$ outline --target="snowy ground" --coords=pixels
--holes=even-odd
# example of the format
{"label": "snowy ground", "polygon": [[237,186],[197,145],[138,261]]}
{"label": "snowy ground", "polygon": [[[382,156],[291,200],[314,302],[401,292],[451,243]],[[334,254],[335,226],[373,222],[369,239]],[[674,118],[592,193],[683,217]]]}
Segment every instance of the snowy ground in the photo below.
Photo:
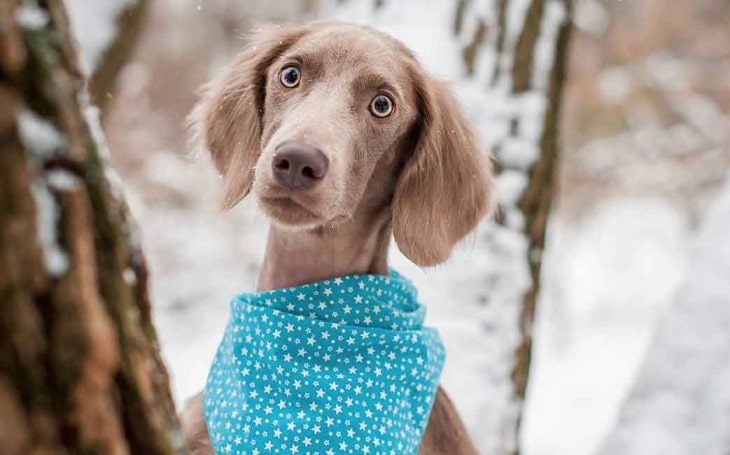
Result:
{"label": "snowy ground", "polygon": [[729,177],[722,192],[707,216],[691,261],[691,268],[671,310],[661,322],[654,342],[628,399],[621,412],[616,431],[608,439],[601,453],[607,455],[640,455],[649,454],[676,455],[700,453],[707,455],[726,455],[730,450],[730,436],[727,431],[730,420],[730,330],[730,181]]}
{"label": "snowy ground", "polygon": [[594,452],[611,429],[620,407],[630,388],[650,342],[657,322],[668,307],[686,272],[691,237],[685,217],[665,201],[658,199],[615,199],[603,202],[578,223],[569,223],[558,215],[551,225],[545,268],[545,284],[537,320],[535,354],[524,433],[525,453],[535,455],[589,454]]}

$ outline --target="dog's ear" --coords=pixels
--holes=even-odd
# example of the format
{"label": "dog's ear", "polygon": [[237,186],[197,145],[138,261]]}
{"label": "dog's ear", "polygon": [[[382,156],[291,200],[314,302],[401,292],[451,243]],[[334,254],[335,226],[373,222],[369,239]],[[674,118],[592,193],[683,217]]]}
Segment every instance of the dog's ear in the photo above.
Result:
{"label": "dog's ear", "polygon": [[444,84],[432,80],[417,70],[413,76],[416,98],[419,106],[418,133],[414,150],[402,170],[396,185],[393,203],[393,233],[400,250],[413,262],[422,266],[436,265],[447,260],[455,244],[475,228],[479,221],[491,208],[492,177],[490,164],[487,158],[481,151],[474,133],[451,92]]}
{"label": "dog's ear", "polygon": [[264,26],[257,31],[248,47],[236,57],[218,78],[202,87],[200,100],[189,116],[188,122],[194,137],[211,156],[218,171],[223,178],[222,208],[227,209],[232,207],[248,194],[253,182],[255,165],[261,151],[261,141],[262,119],[268,68],[280,55],[306,33],[305,26]]}

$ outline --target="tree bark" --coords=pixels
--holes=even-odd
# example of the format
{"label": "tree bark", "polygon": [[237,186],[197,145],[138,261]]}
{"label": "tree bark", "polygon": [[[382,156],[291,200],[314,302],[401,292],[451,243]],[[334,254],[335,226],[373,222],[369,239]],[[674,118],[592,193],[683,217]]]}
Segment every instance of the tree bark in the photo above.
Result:
{"label": "tree bark", "polygon": [[[99,5],[95,7],[90,6],[88,0],[65,0],[66,7],[75,37],[79,45],[79,52],[82,62],[82,67],[88,74],[88,88],[92,103],[100,108],[103,117],[113,97],[118,76],[132,55],[139,40],[151,2],[147,0],[94,0]],[[107,41],[100,30],[113,32]]]}
{"label": "tree bark", "polygon": [[4,0],[0,7],[0,248],[0,454],[66,453],[143,454],[179,453],[183,451],[166,369],[161,361],[147,293],[147,274],[134,226],[108,160],[95,109],[89,105],[62,1]]}
{"label": "tree bark", "polygon": [[[559,139],[560,107],[567,63],[568,48],[571,26],[569,21],[565,21],[560,26],[555,44],[555,58],[549,76],[546,95],[547,99],[543,130],[539,144],[540,155],[529,170],[529,182],[519,200],[519,207],[525,218],[525,232],[529,240],[528,254],[531,282],[530,290],[525,294],[520,314],[519,326],[521,337],[512,372],[515,396],[523,403],[528,383],[533,340],[532,333],[537,302],[540,286],[540,277],[546,230],[551,205],[555,191],[555,183],[559,153]],[[524,69],[519,70],[515,67],[513,91],[517,93],[527,90],[531,87],[526,75],[520,76]],[[536,31],[529,32],[527,26],[539,27],[528,18],[522,38]],[[565,8],[568,13],[572,5],[570,0],[565,0]],[[524,50],[524,52],[534,53],[535,40],[531,38],[531,51]],[[520,414],[516,423],[518,433],[521,419]],[[537,0],[533,3],[542,3],[542,0]]]}
{"label": "tree bark", "polygon": [[136,0],[123,9],[118,16],[117,23],[117,34],[104,53],[99,65],[95,69],[89,81],[89,87],[92,103],[96,105],[105,113],[113,94],[118,76],[125,64],[131,56],[137,44],[150,2],[146,0]]}
{"label": "tree bark", "polygon": [[[545,102],[544,111],[537,113],[517,109],[509,120],[509,133],[494,144],[498,171],[526,174],[526,184],[513,205],[503,200],[496,221],[504,229],[515,231],[526,239],[526,261],[529,271],[529,283],[522,293],[521,302],[517,324],[519,336],[511,371],[512,391],[515,403],[512,414],[504,416],[506,435],[501,445],[501,453],[519,454],[519,433],[529,376],[533,338],[533,326],[540,286],[540,277],[546,229],[555,188],[555,178],[558,167],[560,108],[566,68],[571,27],[572,0],[528,0],[524,6],[525,10],[519,30],[508,30],[508,10],[518,4],[519,0],[495,0],[497,30],[494,29],[493,52],[496,56],[494,68],[485,70],[493,85],[505,80],[513,103],[526,96],[540,96]],[[464,62],[468,74],[473,76],[474,57],[480,44],[490,44],[479,34],[484,22],[479,20],[473,40],[465,47]],[[536,147],[536,157],[528,163],[515,161],[509,155],[513,150],[508,144],[517,144],[523,141]],[[548,46],[552,53],[552,62],[536,63],[539,44]],[[546,8],[550,4],[562,13],[562,17],[548,18]],[[541,133],[535,137],[530,131],[530,124],[536,120],[540,121]]]}

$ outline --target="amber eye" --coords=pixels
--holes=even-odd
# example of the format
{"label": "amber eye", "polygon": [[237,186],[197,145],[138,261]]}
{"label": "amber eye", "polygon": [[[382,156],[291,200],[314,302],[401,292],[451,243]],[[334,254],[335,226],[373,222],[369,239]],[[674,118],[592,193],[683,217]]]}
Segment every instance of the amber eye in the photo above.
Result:
{"label": "amber eye", "polygon": [[393,104],[392,100],[388,97],[384,95],[377,95],[372,101],[370,105],[370,109],[373,115],[377,117],[383,118],[389,116],[393,111]]}
{"label": "amber eye", "polygon": [[284,68],[281,72],[280,77],[281,82],[284,86],[288,88],[292,88],[296,87],[299,83],[301,75],[299,68],[292,66]]}

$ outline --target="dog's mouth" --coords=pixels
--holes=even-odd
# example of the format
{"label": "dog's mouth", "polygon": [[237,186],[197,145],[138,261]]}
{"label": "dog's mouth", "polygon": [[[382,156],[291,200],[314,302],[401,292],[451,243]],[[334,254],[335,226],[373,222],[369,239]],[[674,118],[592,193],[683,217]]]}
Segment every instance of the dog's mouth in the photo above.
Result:
{"label": "dog's mouth", "polygon": [[323,217],[305,201],[295,195],[288,195],[264,196],[259,197],[259,204],[262,209],[272,220],[281,224],[299,227],[320,223]]}

